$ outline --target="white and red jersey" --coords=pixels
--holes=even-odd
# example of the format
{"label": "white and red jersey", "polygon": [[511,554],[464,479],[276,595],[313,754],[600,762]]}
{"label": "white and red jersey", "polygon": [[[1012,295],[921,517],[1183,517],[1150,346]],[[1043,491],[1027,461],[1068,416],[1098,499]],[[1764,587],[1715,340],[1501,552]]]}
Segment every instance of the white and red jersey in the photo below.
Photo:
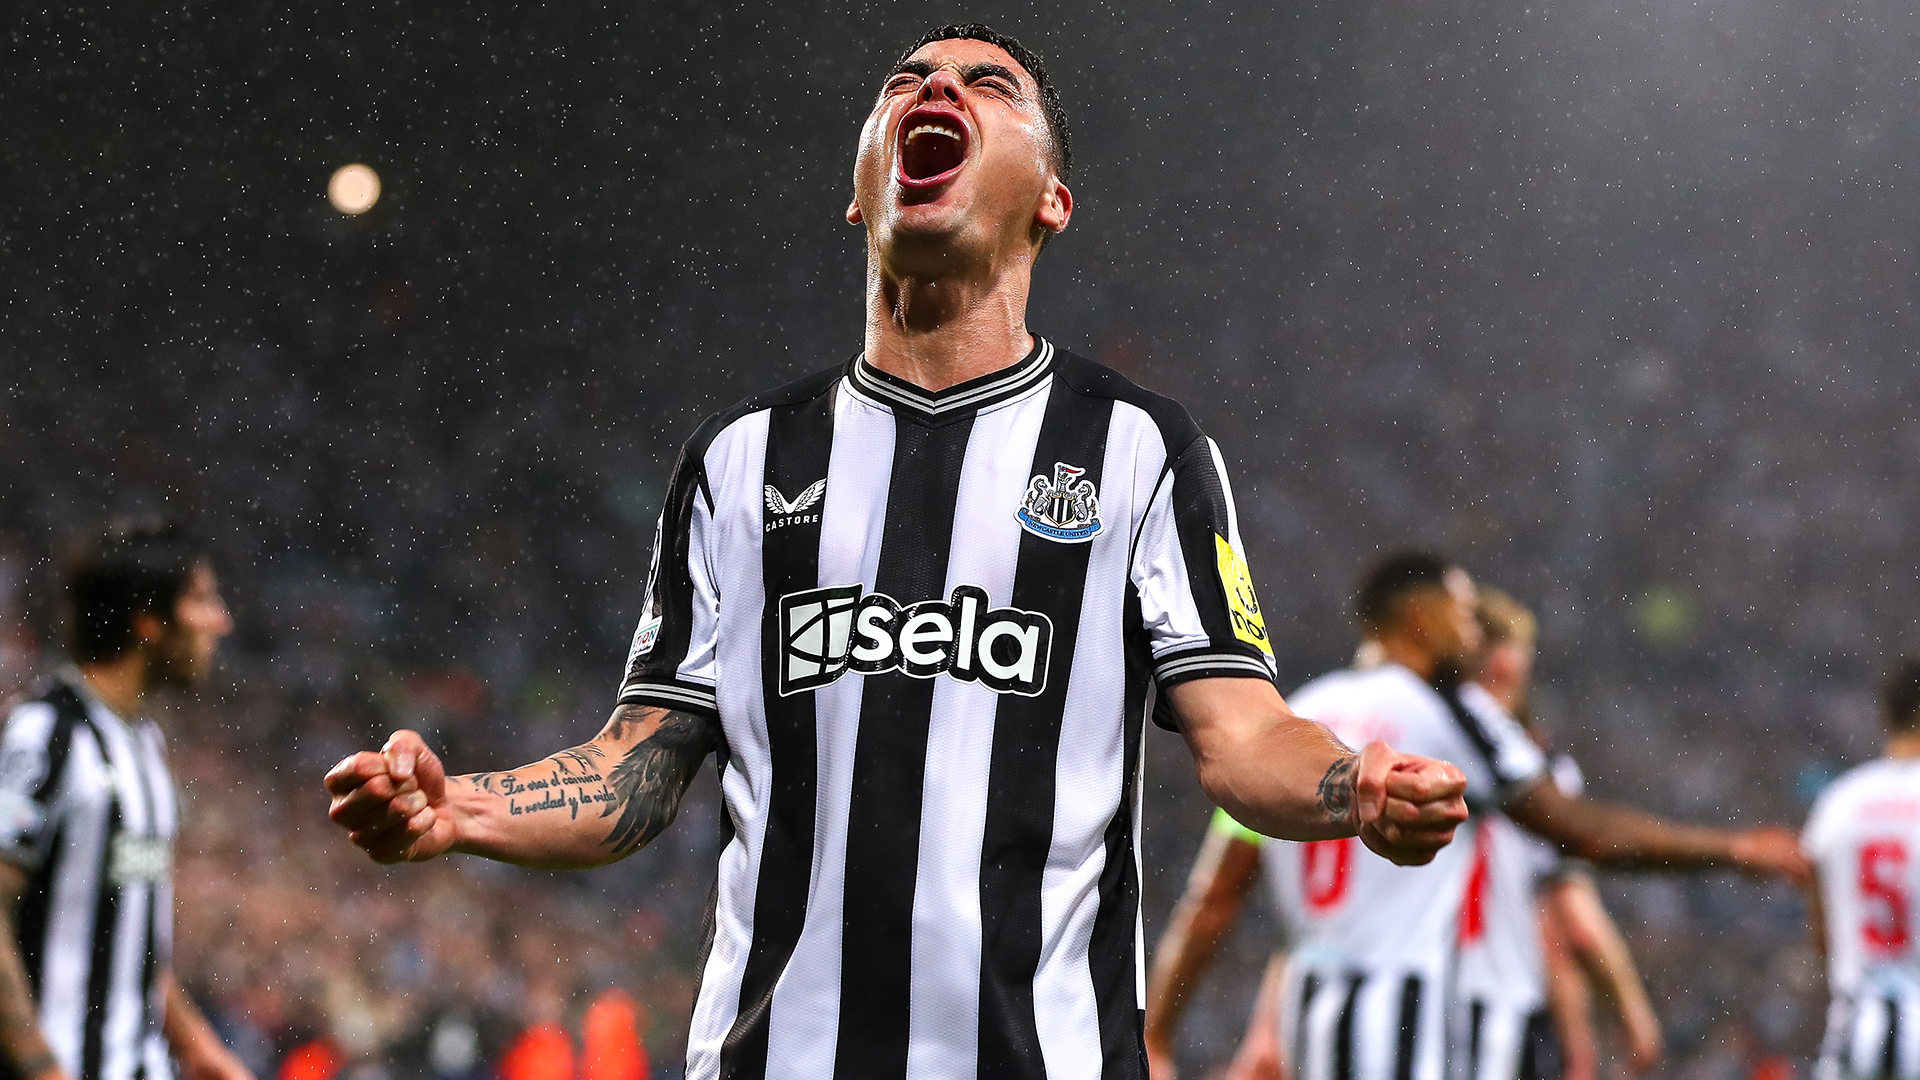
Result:
{"label": "white and red jersey", "polygon": [[1920,929],[1920,760],[1882,759],[1855,768],[1831,785],[1816,803],[1803,837],[1804,848],[1817,865],[1825,919],[1830,989],[1833,997],[1821,1066],[1822,1077],[1909,1078],[1920,1076],[1920,948],[1916,947],[1916,929]]}
{"label": "white and red jersey", "polygon": [[[1500,813],[1483,817],[1473,839],[1473,857],[1459,919],[1453,1046],[1460,1066],[1454,1074],[1467,1080],[1517,1080],[1540,1076],[1546,1064],[1537,1057],[1548,1022],[1546,972],[1538,915],[1538,893],[1546,882],[1580,864],[1563,856],[1555,846],[1525,830]],[[1578,795],[1584,786],[1580,771],[1572,759],[1563,755],[1555,759],[1551,769],[1557,786],[1567,795]]]}
{"label": "white and red jersey", "polygon": [[[1282,1009],[1282,1030],[1299,1080],[1441,1080],[1445,1075],[1447,998],[1460,909],[1472,863],[1477,820],[1459,829],[1454,842],[1423,867],[1399,867],[1367,850],[1356,838],[1303,844],[1274,841],[1263,845],[1262,867],[1292,944]],[[1473,685],[1435,687],[1401,666],[1337,672],[1311,682],[1288,700],[1296,712],[1324,723],[1352,747],[1380,739],[1405,752],[1452,761],[1467,775],[1469,804],[1482,812],[1502,805],[1532,785],[1545,771],[1544,757],[1519,726],[1483,691]]]}

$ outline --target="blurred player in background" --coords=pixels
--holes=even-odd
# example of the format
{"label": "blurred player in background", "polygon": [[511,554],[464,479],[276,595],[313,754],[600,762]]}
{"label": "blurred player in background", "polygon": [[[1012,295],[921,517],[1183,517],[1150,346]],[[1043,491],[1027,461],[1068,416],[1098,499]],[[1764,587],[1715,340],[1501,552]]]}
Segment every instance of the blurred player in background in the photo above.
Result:
{"label": "blurred player in background", "polygon": [[1812,925],[1815,941],[1827,959],[1831,1007],[1817,1075],[1821,1080],[1906,1080],[1920,1075],[1920,951],[1914,936],[1920,921],[1920,779],[1920,656],[1905,660],[1888,678],[1884,694],[1885,717],[1890,731],[1883,757],[1851,770],[1828,787],[1815,804],[1802,841],[1818,866],[1818,887],[1812,893]]}
{"label": "blurred player in background", "polygon": [[1468,777],[1468,802],[1477,812],[1457,842],[1423,867],[1397,867],[1372,858],[1342,840],[1297,844],[1259,840],[1223,814],[1216,816],[1181,901],[1157,950],[1148,995],[1147,1040],[1157,1080],[1173,1076],[1172,1037],[1179,1012],[1262,868],[1290,938],[1290,959],[1279,999],[1289,1064],[1296,1080],[1440,1080],[1448,1075],[1447,1024],[1461,909],[1474,868],[1474,846],[1480,823],[1497,810],[1571,853],[1611,866],[1732,867],[1755,873],[1804,877],[1808,868],[1791,833],[1777,828],[1736,831],[1672,823],[1614,805],[1570,797],[1552,780],[1545,755],[1484,688],[1461,681],[1481,657],[1475,586],[1462,569],[1437,555],[1415,552],[1391,556],[1368,573],[1357,594],[1356,612],[1366,637],[1361,654],[1378,663],[1322,676],[1293,695],[1293,706],[1351,742],[1383,739],[1459,765]]}
{"label": "blurred player in background", "polygon": [[12,1080],[165,1080],[176,1060],[188,1080],[252,1080],[249,1071],[222,1043],[171,973],[173,893],[171,872],[179,809],[159,725],[142,715],[152,695],[165,689],[188,690],[206,680],[219,642],[233,628],[208,559],[173,526],[154,524],[116,527],[79,554],[67,568],[71,666],[52,676],[30,700],[13,706],[0,737],[0,916],[9,924],[0,936],[0,1060]]}
{"label": "blurred player in background", "polygon": [[[1616,1008],[1627,1037],[1632,1071],[1642,1073],[1657,1064],[1663,1053],[1661,1029],[1624,939],[1604,909],[1587,866],[1498,814],[1486,814],[1475,834],[1474,860],[1460,917],[1454,1045],[1463,1058],[1466,1080],[1596,1080],[1599,1053],[1590,1009],[1595,989]],[[1531,613],[1501,590],[1481,587],[1476,615],[1485,641],[1475,680],[1539,742],[1528,702],[1538,624]],[[1584,780],[1570,755],[1558,754],[1549,761],[1553,780],[1564,794],[1579,796]]]}
{"label": "blurred player in background", "polygon": [[1372,745],[1357,754],[1282,701],[1220,454],[1180,407],[1030,334],[1024,322],[1034,260],[1071,217],[1066,122],[1038,57],[983,26],[933,30],[887,73],[859,142],[848,222],[864,226],[869,260],[864,354],[712,417],[685,447],[670,489],[617,709],[597,739],[513,772],[450,777],[415,732],[345,760],[327,775],[333,819],[378,860],[429,859],[451,849],[544,868],[593,867],[624,857],[665,829],[706,756],[718,752],[728,827],[689,1042],[689,1078],[1089,1077],[1136,1080],[1145,1072],[1138,985],[1137,770],[1147,714],[1187,738],[1203,788],[1253,826],[1300,838],[1354,836],[1399,862],[1427,860],[1466,815],[1458,769]]}

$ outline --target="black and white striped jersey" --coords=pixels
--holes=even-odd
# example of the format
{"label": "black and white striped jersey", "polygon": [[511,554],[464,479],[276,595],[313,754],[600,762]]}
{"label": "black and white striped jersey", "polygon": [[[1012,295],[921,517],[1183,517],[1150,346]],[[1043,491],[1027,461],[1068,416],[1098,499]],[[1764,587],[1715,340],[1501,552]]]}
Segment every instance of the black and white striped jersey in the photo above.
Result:
{"label": "black and white striped jersey", "polygon": [[1885,757],[1852,769],[1823,791],[1811,813],[1801,844],[1817,865],[1831,1002],[1821,1059],[1814,1075],[1820,1079],[1914,1080],[1920,1077],[1920,759]]}
{"label": "black and white striped jersey", "polygon": [[1302,1080],[1448,1080],[1460,1055],[1449,1046],[1447,1017],[1452,1010],[1462,904],[1473,869],[1477,835],[1491,810],[1520,795],[1545,774],[1546,762],[1539,749],[1489,695],[1476,686],[1431,685],[1405,667],[1391,663],[1332,673],[1312,681],[1287,699],[1296,713],[1322,722],[1351,747],[1382,740],[1400,751],[1455,762],[1467,777],[1467,799],[1476,814],[1426,866],[1400,867],[1369,851],[1355,838],[1304,843],[1273,841],[1262,845],[1262,865],[1290,944],[1280,1020],[1294,1075]]}
{"label": "black and white striped jersey", "polygon": [[720,859],[711,942],[690,1032],[689,1078],[1143,1078],[1141,937],[1136,844],[1142,728],[1155,688],[1209,675],[1272,679],[1271,648],[1244,559],[1220,453],[1178,406],[1040,340],[1018,365],[933,393],[856,361],[737,406],[705,423],[682,454],[661,521],[648,595],[619,700],[717,714],[726,735],[721,781],[733,834]]}
{"label": "black and white striped jersey", "polygon": [[[1561,854],[1556,846],[1519,826],[1502,813],[1483,814],[1473,835],[1473,860],[1460,913],[1452,1043],[1463,1066],[1454,1073],[1461,1080],[1538,1080],[1556,1072],[1557,1050],[1548,1012],[1548,976],[1539,920],[1539,895],[1552,882],[1583,871],[1584,864]],[[1563,754],[1554,757],[1549,766],[1556,785],[1562,793],[1578,797],[1585,781],[1574,759]]]}
{"label": "black and white striped jersey", "polygon": [[27,871],[28,882],[16,914],[17,933],[44,1035],[62,1068],[77,1080],[165,1080],[173,1071],[162,1031],[164,1013],[158,978],[170,968],[173,912],[171,869],[178,810],[160,730],[152,721],[127,723],[88,693],[78,674],[67,674],[32,700],[14,706],[0,735],[0,856]]}

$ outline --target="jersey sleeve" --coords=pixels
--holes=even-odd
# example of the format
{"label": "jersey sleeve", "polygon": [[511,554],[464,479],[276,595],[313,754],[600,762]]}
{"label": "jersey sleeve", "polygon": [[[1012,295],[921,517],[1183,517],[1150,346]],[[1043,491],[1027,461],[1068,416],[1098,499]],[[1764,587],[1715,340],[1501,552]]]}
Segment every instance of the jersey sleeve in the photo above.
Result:
{"label": "jersey sleeve", "polygon": [[1463,769],[1468,779],[1468,801],[1484,806],[1504,807],[1514,802],[1550,773],[1546,755],[1518,723],[1492,698],[1476,686],[1468,684],[1448,704],[1458,704],[1456,718],[1475,750],[1480,768]]}
{"label": "jersey sleeve", "polygon": [[54,831],[55,803],[63,753],[56,708],[45,702],[29,702],[13,708],[0,735],[0,858],[30,870],[39,867],[47,856]]}
{"label": "jersey sleeve", "polygon": [[1139,597],[1141,618],[1151,652],[1156,683],[1162,688],[1195,678],[1220,676],[1274,679],[1275,665],[1268,633],[1243,552],[1233,500],[1219,452],[1211,440],[1200,435],[1171,462],[1144,516],[1132,559],[1131,579]]}
{"label": "jersey sleeve", "polygon": [[639,704],[718,715],[716,637],[719,603],[709,543],[713,508],[702,459],[690,449],[682,453],[657,526],[642,615],[631,644],[618,704]]}
{"label": "jersey sleeve", "polygon": [[1815,861],[1823,861],[1831,854],[1835,845],[1840,815],[1836,808],[1836,784],[1827,788],[1815,801],[1807,823],[1801,835],[1801,845],[1804,852]]}

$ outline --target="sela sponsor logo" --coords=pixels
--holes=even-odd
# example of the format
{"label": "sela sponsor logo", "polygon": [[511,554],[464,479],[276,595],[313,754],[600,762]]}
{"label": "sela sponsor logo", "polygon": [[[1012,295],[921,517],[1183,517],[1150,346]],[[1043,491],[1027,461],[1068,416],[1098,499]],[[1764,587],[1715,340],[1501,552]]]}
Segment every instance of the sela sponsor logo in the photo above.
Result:
{"label": "sela sponsor logo", "polygon": [[1095,484],[1084,477],[1086,469],[1057,461],[1052,478],[1037,474],[1031,479],[1022,505],[1016,514],[1023,528],[1045,538],[1066,543],[1077,543],[1089,541],[1103,527],[1099,517],[1099,502]]}
{"label": "sela sponsor logo", "polygon": [[788,501],[775,486],[768,484],[764,487],[766,510],[764,531],[769,532],[788,525],[820,522],[820,515],[816,508],[823,499],[827,481],[823,478],[804,489],[796,499]]}
{"label": "sela sponsor logo", "polygon": [[867,593],[858,583],[788,594],[780,599],[779,616],[783,646],[778,689],[783,696],[827,686],[849,671],[871,674],[897,670],[915,678],[932,678],[943,673],[960,680],[980,683],[997,692],[1033,696],[1045,689],[1053,627],[1045,614],[1011,608],[990,608],[986,591],[973,585],[956,585],[949,600],[931,600],[905,605],[882,593]]}
{"label": "sela sponsor logo", "polygon": [[153,883],[166,880],[170,875],[172,864],[171,843],[165,838],[121,833],[113,839],[109,860],[109,877],[117,884],[124,885],[138,882]]}

